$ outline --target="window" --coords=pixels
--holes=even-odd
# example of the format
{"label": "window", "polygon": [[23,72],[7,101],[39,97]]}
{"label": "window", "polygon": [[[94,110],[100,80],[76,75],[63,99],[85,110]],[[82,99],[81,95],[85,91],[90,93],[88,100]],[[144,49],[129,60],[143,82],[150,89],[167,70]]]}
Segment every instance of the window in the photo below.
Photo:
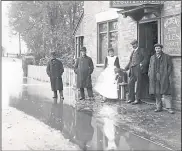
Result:
{"label": "window", "polygon": [[83,43],[84,37],[82,36],[78,36],[80,37],[76,37],[75,41],[76,39],[75,43],[76,45],[75,49],[76,47],[76,53],[75,51],[76,58],[80,57],[80,50],[82,46],[83,48]]}
{"label": "window", "polygon": [[115,53],[117,56],[118,46],[117,48],[118,44],[118,25],[117,20],[113,20],[115,21],[111,21],[100,23],[98,25],[98,56],[97,63],[99,64],[103,64],[104,62],[104,60],[107,55],[107,49],[112,47],[113,48],[114,48]]}

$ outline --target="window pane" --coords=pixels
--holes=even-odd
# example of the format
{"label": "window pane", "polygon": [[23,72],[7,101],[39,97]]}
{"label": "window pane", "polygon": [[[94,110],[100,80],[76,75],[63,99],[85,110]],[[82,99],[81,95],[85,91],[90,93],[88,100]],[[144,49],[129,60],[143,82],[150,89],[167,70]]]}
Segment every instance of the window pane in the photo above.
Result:
{"label": "window pane", "polygon": [[99,61],[98,59],[99,62],[97,63],[104,63],[104,60],[107,55],[108,44],[107,39],[107,34],[99,34]]}
{"label": "window pane", "polygon": [[103,24],[99,24],[99,32],[107,32],[107,23],[101,23]]}
{"label": "window pane", "polygon": [[110,32],[112,30],[117,30],[118,29],[117,25],[117,21],[113,21],[115,22],[109,22],[109,28]]}
{"label": "window pane", "polygon": [[114,49],[116,53],[114,54],[117,54],[118,38],[118,33],[116,32],[111,32],[113,33],[109,33],[109,47],[115,48]]}

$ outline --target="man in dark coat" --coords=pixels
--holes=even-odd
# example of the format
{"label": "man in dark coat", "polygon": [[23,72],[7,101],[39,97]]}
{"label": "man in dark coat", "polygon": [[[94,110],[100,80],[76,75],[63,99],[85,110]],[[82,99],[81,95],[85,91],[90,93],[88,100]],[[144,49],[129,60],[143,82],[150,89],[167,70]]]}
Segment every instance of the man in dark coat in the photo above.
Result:
{"label": "man in dark coat", "polygon": [[[159,112],[162,111],[162,95],[171,95],[171,78],[172,66],[172,62],[170,56],[166,54],[162,51],[163,46],[160,44],[156,44],[154,45],[155,49],[155,53],[156,52],[150,59],[149,69],[148,73],[149,79],[149,93],[153,95],[155,95],[156,100],[156,104],[157,110],[156,108],[155,112]],[[167,107],[170,114],[175,112],[171,109],[171,99],[170,102],[168,104],[169,106]],[[166,101],[168,100],[163,100]]]}
{"label": "man in dark coat", "polygon": [[87,92],[88,92],[89,99],[93,99],[93,95],[92,84],[91,75],[93,72],[94,68],[93,63],[91,58],[86,55],[86,47],[82,47],[80,51],[81,51],[81,57],[77,58],[74,69],[74,71],[77,75],[77,88],[80,88],[80,93],[81,97],[80,100],[86,99],[85,98],[84,88],[87,88]]}
{"label": "man in dark coat", "polygon": [[60,101],[62,101],[64,99],[63,94],[63,88],[62,75],[64,71],[63,65],[60,59],[56,58],[56,53],[57,52],[53,51],[51,53],[51,58],[47,65],[47,70],[46,68],[47,73],[50,78],[51,86],[52,90],[54,93],[54,103],[57,103],[57,91],[59,91],[60,95]]}
{"label": "man in dark coat", "polygon": [[[149,55],[142,49],[138,47],[138,42],[139,41],[135,40],[131,42],[131,44],[133,48],[132,54],[131,54],[129,63],[127,65],[125,68],[125,70],[129,70],[129,84],[128,82],[129,100],[126,102],[129,103],[136,104],[141,103],[141,88],[142,74],[147,73],[148,69]],[[135,98],[135,81],[137,85],[136,90],[136,101]]]}

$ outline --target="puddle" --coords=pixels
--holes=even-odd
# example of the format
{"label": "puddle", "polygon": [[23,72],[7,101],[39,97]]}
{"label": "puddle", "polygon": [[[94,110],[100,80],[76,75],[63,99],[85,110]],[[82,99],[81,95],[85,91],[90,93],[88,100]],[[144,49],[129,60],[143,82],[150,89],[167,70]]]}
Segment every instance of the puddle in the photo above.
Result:
{"label": "puddle", "polygon": [[[66,139],[70,139],[74,143],[78,144],[83,150],[129,150],[133,151],[140,150],[169,150],[169,149],[162,147],[151,142],[145,139],[139,137],[123,129],[121,125],[116,125],[117,121],[114,115],[118,114],[118,110],[116,106],[110,106],[104,105],[101,107],[98,115],[95,115],[92,110],[92,106],[87,102],[83,102],[82,105],[76,101],[78,97],[78,93],[70,87],[64,88],[64,94],[65,100],[60,103],[59,100],[57,105],[53,105],[52,93],[49,83],[44,83],[30,79],[22,78],[20,83],[20,74],[18,74],[18,81],[14,83],[13,89],[6,89],[12,86],[11,85],[7,85],[4,93],[7,94],[3,97],[6,99],[6,104],[19,110],[38,119],[51,127],[61,131]],[[16,72],[10,74],[15,76],[10,79],[16,79]],[[8,81],[4,73],[4,80]],[[14,93],[16,89],[18,93]]]}
{"label": "puddle", "polygon": [[93,115],[92,110],[85,105],[82,109],[78,108],[79,105],[76,100],[77,95],[76,95],[74,90],[70,88],[65,88],[64,93],[65,99],[61,104],[58,100],[58,104],[54,105],[52,99],[42,94],[48,94],[43,90],[48,88],[46,86],[42,87],[37,85],[33,86],[23,85],[23,91],[19,97],[10,96],[9,105],[18,109],[42,121],[51,127],[61,131],[64,134],[65,138],[70,139],[74,143],[78,144],[83,150],[112,150],[110,149],[121,150],[169,150],[166,148],[164,148],[149,141],[141,138],[128,132],[121,127],[116,124],[115,114],[118,114],[116,107],[112,107],[107,105],[103,105],[98,115]]}

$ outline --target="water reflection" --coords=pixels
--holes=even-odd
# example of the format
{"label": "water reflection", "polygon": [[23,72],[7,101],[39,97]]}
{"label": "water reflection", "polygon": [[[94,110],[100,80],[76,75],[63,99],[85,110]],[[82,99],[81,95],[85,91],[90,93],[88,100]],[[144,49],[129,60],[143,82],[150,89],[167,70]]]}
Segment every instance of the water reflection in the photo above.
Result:
{"label": "water reflection", "polygon": [[[118,106],[115,106],[114,103],[110,105],[105,104],[99,108],[99,112],[97,115],[93,115],[93,111],[91,110],[93,106],[93,102],[86,101],[84,102],[80,102],[77,100],[78,96],[78,92],[70,88],[64,88],[64,94],[65,100],[62,102],[60,102],[56,105],[53,104],[52,93],[50,87],[50,83],[44,83],[30,79],[24,78],[15,82],[14,89],[11,89],[11,91],[7,91],[11,85],[2,85],[7,89],[3,89],[3,99],[6,99],[10,106],[14,107],[30,115],[35,117],[49,126],[58,130],[62,131],[64,137],[69,139],[73,142],[77,144],[84,150],[168,150],[165,148],[163,148],[148,141],[140,138],[122,129],[122,126],[117,126],[117,120],[116,116],[118,113]],[[15,95],[14,91],[17,90]]]}

